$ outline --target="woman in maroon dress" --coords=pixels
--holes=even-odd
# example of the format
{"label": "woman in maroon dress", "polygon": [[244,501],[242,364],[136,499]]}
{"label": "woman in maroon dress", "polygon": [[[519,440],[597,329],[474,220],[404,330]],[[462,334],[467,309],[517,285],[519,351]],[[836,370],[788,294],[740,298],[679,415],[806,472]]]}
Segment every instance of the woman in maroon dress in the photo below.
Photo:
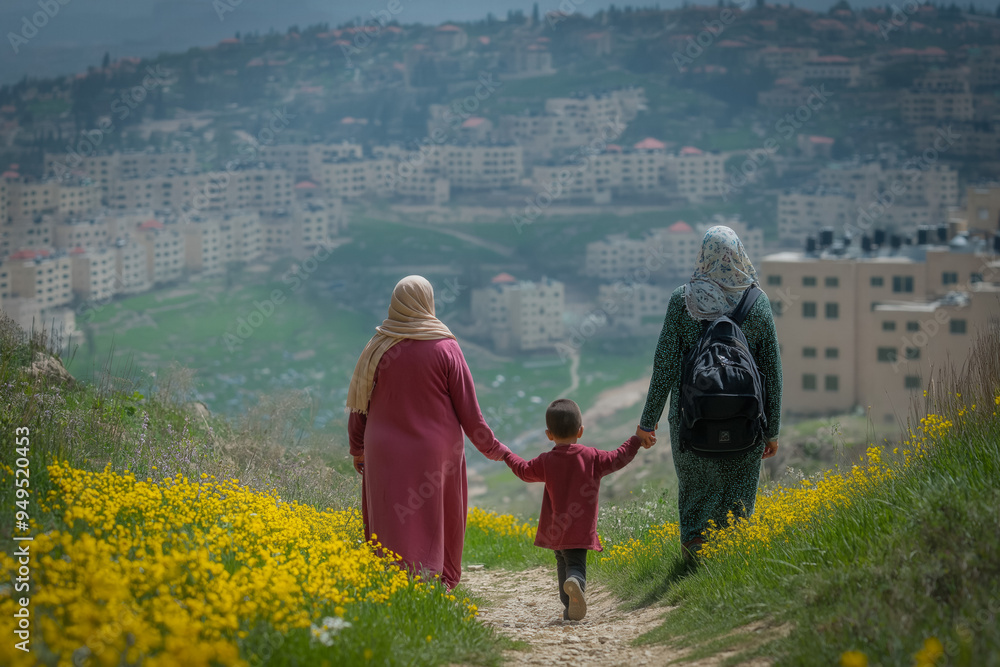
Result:
{"label": "woman in maroon dress", "polygon": [[487,458],[500,462],[509,449],[497,440],[480,412],[471,373],[453,333],[435,316],[433,288],[422,276],[407,276],[394,289],[387,317],[362,352],[351,380],[348,398],[350,448],[356,470],[362,474],[362,509],[366,535],[398,555],[410,571],[438,574],[449,589],[459,583],[467,512],[467,484],[463,431]]}

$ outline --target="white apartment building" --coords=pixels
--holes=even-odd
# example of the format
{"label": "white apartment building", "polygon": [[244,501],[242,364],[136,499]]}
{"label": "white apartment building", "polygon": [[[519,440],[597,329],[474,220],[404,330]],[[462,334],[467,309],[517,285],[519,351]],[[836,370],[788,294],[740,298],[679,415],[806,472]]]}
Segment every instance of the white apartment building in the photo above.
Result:
{"label": "white apartment building", "polygon": [[108,299],[118,292],[117,261],[115,250],[108,247],[93,248],[85,249],[80,246],[70,251],[72,286],[73,293],[79,298],[89,300],[103,300]]}
{"label": "white apartment building", "polygon": [[854,59],[839,55],[829,55],[815,58],[806,62],[802,67],[801,78],[806,81],[829,81],[849,86],[856,86],[861,76],[860,64]]}
{"label": "white apartment building", "polygon": [[328,197],[338,197],[350,200],[374,194],[383,194],[395,171],[395,161],[388,158],[376,158],[372,159],[348,159],[323,162],[316,167],[313,178],[324,190]]}
{"label": "white apartment building", "polygon": [[750,61],[764,67],[781,76],[787,76],[791,74],[797,74],[806,63],[818,57],[818,50],[814,48],[767,46],[749,55]]}
{"label": "white apartment building", "polygon": [[52,247],[54,221],[53,216],[39,214],[29,218],[21,218],[0,227],[0,257],[7,256],[21,250],[43,251]]}
{"label": "white apartment building", "polygon": [[912,89],[904,92],[900,100],[900,109],[903,122],[911,125],[922,124],[935,124],[941,121],[951,120],[970,121],[974,119],[974,95],[967,81],[952,81],[953,85],[946,89],[939,88],[931,89]]}
{"label": "white apartment building", "polygon": [[61,182],[58,188],[58,210],[60,214],[71,216],[83,216],[91,213],[101,208],[102,194],[99,186],[88,181],[70,185]]}
{"label": "white apartment building", "polygon": [[184,267],[188,272],[219,276],[230,262],[246,262],[258,258],[264,251],[264,229],[260,212],[254,210],[232,211],[221,215],[205,215],[188,217],[180,226],[184,249]]}
{"label": "white apartment building", "polygon": [[966,220],[969,230],[980,230],[990,232],[1000,231],[1000,182],[998,184],[968,187],[966,193]]}
{"label": "white apartment building", "polygon": [[352,159],[361,159],[363,155],[363,150],[360,144],[345,141],[340,143],[326,144],[274,144],[260,147],[260,158],[270,164],[282,168],[291,173],[295,180],[309,179],[314,178],[319,166],[324,162]]}
{"label": "white apartment building", "polygon": [[789,191],[779,195],[777,201],[778,229],[779,239],[783,245],[801,247],[809,236],[817,237],[821,229],[829,227],[842,236],[846,224],[855,224],[854,205],[854,197],[841,192],[819,189],[811,191]]}
{"label": "white apartment building", "polygon": [[730,227],[739,237],[752,261],[762,257],[764,241],[763,230],[748,227],[738,216],[728,217],[717,215],[711,219],[694,227],[683,221],[678,221],[666,228],[649,230],[643,238],[637,239],[619,235],[613,235],[599,241],[588,243],[585,254],[584,271],[586,275],[608,280],[626,280],[641,268],[648,269],[652,278],[662,279],[688,276],[693,272],[705,233],[711,226],[722,225]]}
{"label": "white apartment building", "polygon": [[655,285],[644,283],[623,284],[614,285],[601,285],[598,289],[598,307],[606,313],[613,327],[619,331],[631,335],[642,333],[653,333],[660,330],[663,325],[666,311],[675,286]]}
{"label": "white apartment building", "polygon": [[193,151],[180,151],[162,152],[145,151],[141,152],[108,153],[85,156],[78,154],[70,155],[66,153],[46,153],[44,157],[44,166],[46,174],[62,179],[68,176],[73,176],[86,178],[99,187],[103,198],[108,199],[114,195],[116,182],[121,179],[145,178],[153,175],[164,174],[172,171],[193,173],[198,167],[196,155]]}
{"label": "white apartment building", "polygon": [[668,157],[665,170],[667,182],[675,185],[677,193],[693,203],[699,203],[709,198],[718,197],[722,190],[725,173],[726,154],[705,152],[693,147],[684,147],[679,153]]}
{"label": "white apartment building", "polygon": [[519,281],[501,273],[489,287],[473,290],[471,298],[472,314],[481,333],[490,337],[498,350],[513,350],[527,351],[552,348],[564,338],[565,291],[563,283],[545,278],[537,282]]}
{"label": "white apartment building", "polygon": [[784,252],[766,257],[759,267],[764,288],[770,297],[782,353],[783,377],[783,409],[789,413],[808,415],[844,413],[858,406],[870,411],[874,423],[905,422],[915,397],[920,397],[933,371],[949,364],[961,367],[976,331],[987,322],[1000,317],[1000,262],[995,255],[967,251],[968,247],[956,243],[954,248],[918,246],[898,255],[807,256],[799,252]]}
{"label": "white apartment building", "polygon": [[149,220],[138,227],[135,233],[135,238],[138,244],[144,246],[146,251],[146,265],[149,282],[155,285],[178,280],[183,274],[185,259],[184,251],[185,247],[184,240],[179,230],[173,226],[169,228],[157,220]]}
{"label": "white apartment building", "polygon": [[152,287],[148,265],[147,248],[145,244],[141,244],[129,237],[121,237],[115,241],[113,248],[115,255],[115,269],[118,280],[117,287],[119,292],[127,294],[135,294],[147,291]]}
{"label": "white apartment building", "polygon": [[33,299],[40,308],[47,309],[69,304],[72,300],[72,269],[70,257],[63,255],[51,255],[25,250],[13,254],[4,265],[9,273],[9,298]]}
{"label": "white apartment building", "polygon": [[59,209],[59,183],[53,180],[39,181],[30,181],[22,177],[15,179],[7,179],[8,219],[16,223],[34,218],[45,213],[56,213]]}
{"label": "white apartment building", "polygon": [[55,247],[61,249],[70,249],[78,247],[87,249],[107,246],[114,238],[108,218],[101,216],[99,217],[79,218],[55,224],[53,232],[53,242]]}
{"label": "white apartment building", "polygon": [[111,207],[120,211],[140,209],[163,211],[187,211],[192,210],[197,212],[252,208],[264,209],[289,207],[293,198],[291,177],[288,172],[278,169],[252,168],[233,172],[171,173],[143,178],[124,179],[117,182],[114,195],[110,203]]}
{"label": "white apartment building", "polygon": [[819,170],[816,177],[822,187],[853,195],[856,207],[866,210],[878,202],[881,194],[884,201],[890,192],[893,204],[926,204],[933,213],[945,215],[950,207],[958,206],[958,172],[950,166],[941,164],[925,165],[919,160],[899,167],[883,168],[878,162],[860,163],[835,163]]}

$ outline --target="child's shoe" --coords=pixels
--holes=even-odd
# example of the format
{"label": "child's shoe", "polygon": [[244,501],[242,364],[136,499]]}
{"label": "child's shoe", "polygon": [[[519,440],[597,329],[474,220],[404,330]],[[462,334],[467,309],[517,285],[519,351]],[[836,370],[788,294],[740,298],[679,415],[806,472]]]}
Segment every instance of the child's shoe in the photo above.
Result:
{"label": "child's shoe", "polygon": [[564,592],[569,596],[568,619],[576,621],[581,620],[586,616],[587,610],[585,595],[583,589],[582,583],[579,578],[572,576],[566,579],[563,588]]}

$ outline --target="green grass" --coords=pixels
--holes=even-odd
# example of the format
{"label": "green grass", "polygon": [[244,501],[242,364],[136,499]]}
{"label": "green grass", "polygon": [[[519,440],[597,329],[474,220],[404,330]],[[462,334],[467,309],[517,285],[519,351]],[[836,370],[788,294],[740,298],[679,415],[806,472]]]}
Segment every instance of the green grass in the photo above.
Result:
{"label": "green grass", "polygon": [[[954,385],[962,391],[964,400],[978,403],[978,410],[959,418],[955,403],[942,411],[959,425],[932,446],[925,457],[870,494],[793,533],[786,542],[777,542],[746,559],[742,554],[712,558],[694,572],[682,565],[679,553],[632,563],[628,571],[606,572],[614,589],[628,591],[636,604],[663,602],[680,606],[644,641],[706,644],[705,653],[713,653],[726,644],[744,648],[729,664],[759,656],[776,658],[779,665],[834,665],[845,650],[862,650],[874,664],[908,665],[925,640],[933,636],[942,642],[950,665],[994,665],[1000,655],[1000,631],[995,621],[1000,587],[1000,534],[1000,424],[992,398],[1000,394],[1000,365],[997,361],[998,334],[979,346],[982,364],[993,369],[975,389],[963,380]],[[763,632],[754,643],[739,634],[720,640],[727,632],[757,622],[771,628],[786,626],[789,634]]]}

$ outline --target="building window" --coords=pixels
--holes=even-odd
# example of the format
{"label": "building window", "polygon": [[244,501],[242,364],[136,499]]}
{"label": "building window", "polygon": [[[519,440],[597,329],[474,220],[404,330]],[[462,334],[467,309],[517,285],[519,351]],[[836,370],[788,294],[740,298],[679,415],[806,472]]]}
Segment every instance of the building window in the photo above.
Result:
{"label": "building window", "polygon": [[965,334],[967,330],[966,323],[966,319],[952,319],[949,323],[949,329],[950,333],[955,334]]}
{"label": "building window", "polygon": [[829,302],[825,304],[825,315],[827,319],[838,319],[839,315],[839,304],[835,302]]}
{"label": "building window", "polygon": [[905,350],[905,360],[918,360],[920,357],[920,348],[908,347]]}
{"label": "building window", "polygon": [[900,293],[912,293],[914,290],[914,280],[912,276],[893,276],[893,292]]}
{"label": "building window", "polygon": [[944,285],[957,284],[958,282],[958,276],[957,272],[942,272],[942,282]]}
{"label": "building window", "polygon": [[815,318],[817,313],[817,304],[814,302],[803,302],[803,318]]}
{"label": "building window", "polygon": [[836,288],[834,287],[839,287],[839,277],[835,276],[826,276],[824,283],[825,287]]}
{"label": "building window", "polygon": [[911,332],[919,331],[920,327],[918,321],[907,321],[906,326],[906,331]]}
{"label": "building window", "polygon": [[904,387],[909,390],[919,390],[921,387],[921,379],[919,376],[911,375],[907,375],[904,379]]}
{"label": "building window", "polygon": [[824,379],[825,389],[826,391],[835,392],[839,391],[839,376],[835,375],[826,375]]}
{"label": "building window", "polygon": [[882,331],[896,331],[896,321],[882,321]]}
{"label": "building window", "polygon": [[825,349],[825,357],[828,359],[835,359],[839,358],[839,348],[833,347],[829,347]]}
{"label": "building window", "polygon": [[817,282],[816,277],[812,276],[803,276],[802,281],[802,285],[806,287],[812,287],[816,286]]}
{"label": "building window", "polygon": [[780,286],[782,282],[782,278],[781,275],[767,275],[767,284],[770,286]]}
{"label": "building window", "polygon": [[879,347],[877,350],[877,358],[879,362],[885,362],[894,363],[897,359],[897,349],[893,347]]}
{"label": "building window", "polygon": [[815,358],[817,355],[817,349],[814,347],[803,347],[803,357],[808,358]]}
{"label": "building window", "polygon": [[803,374],[802,379],[802,386],[803,390],[816,390],[817,386],[817,379],[815,374]]}

